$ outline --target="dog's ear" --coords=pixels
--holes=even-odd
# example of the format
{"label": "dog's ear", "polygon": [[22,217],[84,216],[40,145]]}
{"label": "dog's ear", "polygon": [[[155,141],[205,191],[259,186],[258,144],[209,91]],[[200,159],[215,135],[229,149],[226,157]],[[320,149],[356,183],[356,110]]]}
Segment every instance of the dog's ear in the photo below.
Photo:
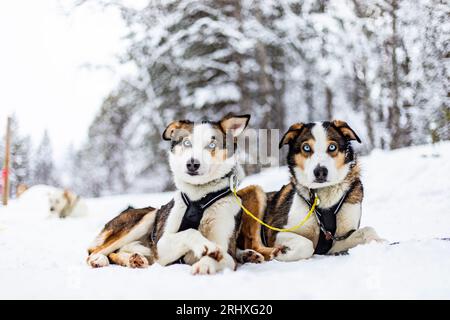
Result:
{"label": "dog's ear", "polygon": [[355,140],[359,143],[361,143],[361,141],[360,139],[354,130],[344,121],[338,120],[334,120],[333,122],[332,120],[332,125],[339,131],[344,135],[344,137],[348,139],[349,140]]}
{"label": "dog's ear", "polygon": [[70,204],[71,204],[73,200],[73,196],[71,192],[68,189],[64,189],[63,196],[68,202]]}
{"label": "dog's ear", "polygon": [[302,123],[296,123],[292,125],[291,125],[287,132],[284,134],[279,144],[279,148],[283,147],[286,144],[288,144],[296,138],[300,134],[304,127],[304,124]]}
{"label": "dog's ear", "polygon": [[179,130],[187,130],[187,126],[192,122],[185,120],[178,120],[180,121],[175,121],[169,124],[164,131],[162,135],[162,138],[169,141],[174,139],[175,136]]}
{"label": "dog's ear", "polygon": [[245,130],[248,125],[251,116],[249,114],[241,115],[237,115],[229,114],[226,116],[219,122],[223,132],[227,133],[230,132],[233,137],[237,137],[238,136]]}

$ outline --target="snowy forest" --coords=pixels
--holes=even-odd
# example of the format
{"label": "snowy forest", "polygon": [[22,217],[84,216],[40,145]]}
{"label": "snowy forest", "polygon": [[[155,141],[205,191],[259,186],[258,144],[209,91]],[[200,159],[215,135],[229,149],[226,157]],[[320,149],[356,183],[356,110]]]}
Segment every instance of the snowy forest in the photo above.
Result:
{"label": "snowy forest", "polygon": [[[28,136],[20,134],[18,119],[13,119],[12,186],[22,183],[30,185],[42,183],[68,187],[85,196],[97,196],[130,192],[164,191],[172,188],[166,154],[168,146],[160,137],[167,124],[176,119],[200,120],[206,118],[215,119],[230,112],[252,114],[250,127],[286,130],[292,123],[338,118],[347,121],[363,140],[362,153],[369,153],[373,148],[392,149],[450,139],[449,69],[450,55],[450,2],[446,0],[150,0],[144,9],[138,10],[121,1],[84,0],[76,3],[81,6],[92,1],[101,6],[115,6],[129,29],[119,60],[129,71],[106,97],[90,127],[85,143],[78,149],[70,147],[64,163],[55,164],[51,156],[51,140],[45,134],[39,146],[33,147]],[[257,172],[262,167],[251,167],[251,172]]]}

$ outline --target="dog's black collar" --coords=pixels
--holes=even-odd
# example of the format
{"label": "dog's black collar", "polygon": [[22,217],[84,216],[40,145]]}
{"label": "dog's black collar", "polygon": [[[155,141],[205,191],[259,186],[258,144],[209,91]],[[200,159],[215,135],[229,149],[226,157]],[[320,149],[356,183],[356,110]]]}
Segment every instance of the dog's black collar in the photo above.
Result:
{"label": "dog's black collar", "polygon": [[[314,252],[316,254],[322,255],[328,253],[332,246],[334,241],[340,241],[345,239],[349,237],[355,230],[351,230],[344,235],[339,237],[334,236],[337,228],[336,217],[346,200],[348,196],[353,190],[356,184],[354,182],[350,187],[344,194],[339,201],[339,202],[332,206],[333,207],[318,209],[320,208],[316,207],[315,212],[316,219],[319,225],[321,231],[319,235],[319,239]],[[310,199],[304,198],[297,190],[297,193],[308,205],[311,209],[314,199],[315,193],[313,189],[312,192],[310,190]]]}

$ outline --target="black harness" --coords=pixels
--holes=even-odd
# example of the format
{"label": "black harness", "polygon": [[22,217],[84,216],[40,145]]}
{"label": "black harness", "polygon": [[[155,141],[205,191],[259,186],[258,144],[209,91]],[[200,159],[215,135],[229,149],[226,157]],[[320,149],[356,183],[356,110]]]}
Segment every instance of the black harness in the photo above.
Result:
{"label": "black harness", "polygon": [[182,198],[187,207],[184,215],[181,222],[178,232],[183,231],[189,229],[198,229],[201,220],[206,209],[208,208],[217,201],[225,197],[231,193],[231,191],[227,186],[226,188],[210,193],[206,195],[202,198],[196,201],[191,201],[185,193],[181,193]]}
{"label": "black harness", "polygon": [[[227,187],[220,190],[210,193],[206,195],[202,198],[196,201],[191,201],[185,193],[181,193],[182,198],[187,207],[182,219],[180,226],[177,232],[183,231],[189,229],[198,229],[199,226],[204,214],[205,210],[219,200],[225,197],[231,193],[231,190]],[[150,236],[151,241],[156,244],[156,234],[157,230],[156,226],[154,226]],[[176,260],[171,264],[184,264],[184,256]],[[158,221],[158,213],[156,219]]]}
{"label": "black harness", "polygon": [[[315,249],[314,254],[324,255],[330,250],[333,244],[333,241],[340,241],[348,238],[356,230],[352,229],[344,235],[337,237],[335,235],[337,227],[336,217],[345,201],[356,185],[352,184],[346,192],[336,204],[329,208],[320,209],[316,206],[315,211],[316,219],[321,231],[319,235],[319,239]],[[297,192],[300,198],[304,200],[311,210],[315,195],[314,191],[310,193],[310,199],[304,198],[301,194]],[[265,230],[265,226],[261,226],[261,238],[264,245],[268,247],[268,242],[266,238]]]}
{"label": "black harness", "polygon": [[[231,193],[231,191],[227,186],[226,188],[210,193],[206,195],[202,198],[196,201],[191,201],[185,193],[181,193],[182,198],[187,207],[182,219],[178,232],[183,231],[189,229],[198,229],[200,222],[203,217],[205,210],[215,203],[217,201],[225,197]],[[184,256],[176,260],[171,264],[184,264]]]}
{"label": "black harness", "polygon": [[[215,192],[209,193],[200,199],[196,201],[191,201],[185,193],[181,192],[181,196],[186,206],[186,210],[184,214],[179,228],[177,232],[183,231],[189,229],[198,229],[202,218],[206,209],[207,209],[219,200],[229,195],[232,192],[228,186]],[[150,235],[150,240],[156,244],[157,232],[156,224],[159,216],[158,214],[159,210],[158,210],[155,222],[155,226],[152,231]],[[235,171],[235,167],[231,171],[218,180],[226,179],[231,177]],[[183,257],[172,263],[184,263]]]}
{"label": "black harness", "polygon": [[[330,250],[333,244],[333,241],[340,241],[348,238],[355,230],[353,229],[346,233],[345,235],[338,237],[335,236],[336,230],[337,228],[336,217],[345,201],[350,193],[354,188],[354,185],[352,185],[341,198],[338,203],[328,208],[324,208],[320,209],[316,207],[315,212],[316,219],[321,231],[319,235],[319,239],[317,245],[315,249],[314,254],[324,255]],[[308,205],[311,208],[314,201],[314,193],[311,193],[311,196],[309,200],[305,198],[299,194],[299,195]]]}

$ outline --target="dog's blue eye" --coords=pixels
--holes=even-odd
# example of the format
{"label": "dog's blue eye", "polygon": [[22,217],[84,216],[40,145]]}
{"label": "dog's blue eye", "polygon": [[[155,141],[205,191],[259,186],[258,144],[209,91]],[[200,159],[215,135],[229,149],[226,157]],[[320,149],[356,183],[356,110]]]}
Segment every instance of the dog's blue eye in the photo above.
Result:
{"label": "dog's blue eye", "polygon": [[183,142],[183,146],[186,147],[191,147],[192,145],[190,140],[184,140]]}
{"label": "dog's blue eye", "polygon": [[303,147],[302,147],[305,152],[310,152],[311,151],[311,147],[307,144],[304,144]]}
{"label": "dog's blue eye", "polygon": [[216,147],[216,143],[215,142],[211,142],[208,146],[209,149],[215,149]]}
{"label": "dog's blue eye", "polygon": [[330,144],[328,148],[329,151],[332,152],[336,151],[337,148],[335,144]]}

